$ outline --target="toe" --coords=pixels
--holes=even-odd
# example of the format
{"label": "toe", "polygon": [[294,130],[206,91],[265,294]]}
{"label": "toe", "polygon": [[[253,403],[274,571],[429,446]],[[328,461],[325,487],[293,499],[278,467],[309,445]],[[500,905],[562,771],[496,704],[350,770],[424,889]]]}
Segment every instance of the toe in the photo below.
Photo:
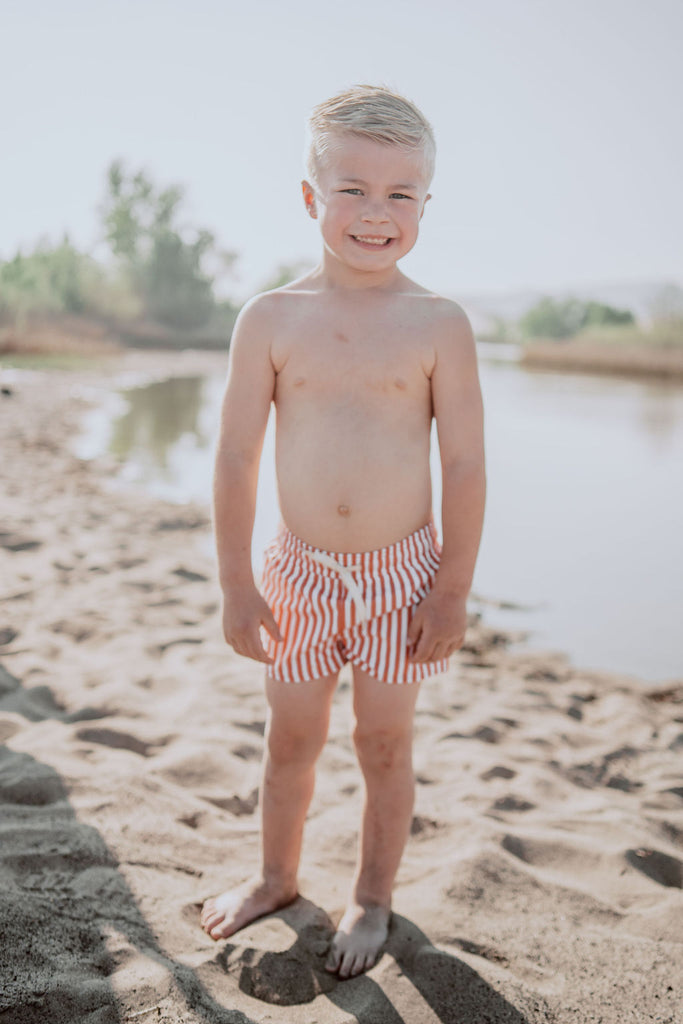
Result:
{"label": "toe", "polygon": [[356,976],[364,972],[365,968],[365,956],[362,954],[355,956],[351,968],[351,977]]}
{"label": "toe", "polygon": [[341,954],[335,942],[333,940],[325,965],[326,970],[332,973],[336,973],[339,971],[341,960]]}
{"label": "toe", "polygon": [[341,978],[346,979],[353,975],[353,968],[355,960],[354,954],[350,951],[346,951],[342,957],[338,973]]}
{"label": "toe", "polygon": [[205,915],[202,920],[202,927],[209,933],[222,919],[223,916],[214,911]]}
{"label": "toe", "polygon": [[203,926],[210,915],[212,915],[215,910],[215,901],[212,899],[206,901],[203,906],[200,917],[200,920]]}
{"label": "toe", "polygon": [[377,959],[377,953],[371,952],[364,957],[362,966],[361,970],[364,972],[369,970],[375,963]]}

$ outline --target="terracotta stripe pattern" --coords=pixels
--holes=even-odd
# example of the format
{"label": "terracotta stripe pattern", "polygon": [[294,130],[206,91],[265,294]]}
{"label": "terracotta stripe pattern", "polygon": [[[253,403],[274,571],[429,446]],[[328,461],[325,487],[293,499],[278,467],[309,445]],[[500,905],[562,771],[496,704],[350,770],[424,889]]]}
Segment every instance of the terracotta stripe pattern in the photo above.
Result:
{"label": "terracotta stripe pattern", "polygon": [[283,528],[266,550],[261,590],[274,615],[285,641],[277,643],[263,630],[263,643],[274,664],[268,666],[268,674],[273,678],[291,684],[335,675],[348,661],[383,683],[416,683],[449,667],[447,659],[423,663],[409,662],[407,633],[413,609],[429,592],[438,568],[440,551],[433,522],[391,546],[362,553],[330,553],[311,546]]}

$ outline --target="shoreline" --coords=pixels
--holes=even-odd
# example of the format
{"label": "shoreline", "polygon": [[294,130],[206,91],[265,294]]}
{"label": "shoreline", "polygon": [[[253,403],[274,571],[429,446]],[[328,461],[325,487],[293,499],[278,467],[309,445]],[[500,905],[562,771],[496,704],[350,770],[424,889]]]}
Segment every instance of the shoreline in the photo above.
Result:
{"label": "shoreline", "polygon": [[570,340],[553,342],[531,342],[519,346],[519,362],[521,366],[532,369],[545,369],[560,372],[573,372],[589,374],[625,376],[638,379],[683,383],[683,347],[666,349],[641,345],[600,344]]}
{"label": "shoreline", "polygon": [[261,669],[231,653],[220,635],[219,594],[207,545],[211,527],[206,506],[172,504],[118,484],[118,463],[110,455],[83,462],[70,449],[83,413],[115,376],[149,378],[186,373],[226,367],[225,353],[122,353],[96,368],[8,376],[9,395],[0,395],[0,482],[4,493],[0,545],[0,799],[4,805],[0,872],[8,981],[0,993],[0,1015],[25,1024],[121,1024],[147,1012],[162,1024],[365,1024],[488,1019],[493,1024],[624,1024],[653,1018],[672,1024],[683,1011],[683,778],[683,687],[644,687],[621,675],[581,670],[559,653],[514,651],[509,636],[473,620],[463,649],[447,674],[422,687],[416,717],[417,806],[395,897],[395,914],[387,950],[368,976],[346,982],[328,976],[322,965],[333,921],[342,910],[352,870],[362,789],[351,743],[350,677],[342,675],[307,828],[301,877],[302,899],[217,946],[197,926],[201,899],[249,876],[257,850],[257,802],[265,718]]}
{"label": "shoreline", "polygon": [[[160,359],[182,360],[188,352],[194,353],[210,367],[225,357],[229,346],[229,337],[222,345],[217,337],[182,348],[180,337],[156,332],[148,325],[136,335],[135,330],[86,317],[64,315],[53,319],[39,317],[22,331],[7,326],[0,328],[0,372],[14,363],[40,364],[41,359],[58,366],[60,361],[85,364],[125,361],[128,353],[131,361],[147,360],[149,367],[158,366]],[[659,344],[634,341],[598,341],[580,337],[563,340],[543,340],[522,342],[502,342],[483,337],[475,339],[495,360],[497,348],[505,361],[511,360],[526,368],[559,372],[622,376],[636,379],[683,383],[683,344],[666,346]],[[128,344],[125,338],[137,338],[139,343]]]}

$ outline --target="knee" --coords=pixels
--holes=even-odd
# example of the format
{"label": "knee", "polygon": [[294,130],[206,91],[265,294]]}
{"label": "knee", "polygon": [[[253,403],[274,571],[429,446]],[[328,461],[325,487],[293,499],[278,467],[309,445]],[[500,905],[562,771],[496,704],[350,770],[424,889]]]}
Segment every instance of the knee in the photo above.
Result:
{"label": "knee", "polygon": [[316,761],[324,745],[326,733],[325,727],[304,729],[291,724],[279,724],[271,723],[266,736],[267,750],[270,761],[275,764],[284,766],[298,765],[302,766],[312,764]]}
{"label": "knee", "polygon": [[412,727],[381,728],[356,725],[353,738],[360,765],[365,773],[382,774],[396,771],[401,768],[412,768]]}

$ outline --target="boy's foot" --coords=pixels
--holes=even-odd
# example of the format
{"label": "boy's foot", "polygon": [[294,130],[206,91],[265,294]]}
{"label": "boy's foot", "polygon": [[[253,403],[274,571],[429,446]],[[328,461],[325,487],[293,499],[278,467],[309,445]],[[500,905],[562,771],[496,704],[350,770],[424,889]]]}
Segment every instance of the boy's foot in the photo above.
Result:
{"label": "boy's foot", "polygon": [[339,924],[338,929],[332,941],[330,951],[325,966],[328,971],[338,974],[340,978],[347,978],[360,974],[373,966],[388,936],[388,929],[391,912],[390,908],[374,904],[365,906],[355,903],[349,906]]}
{"label": "boy's foot", "polygon": [[287,888],[264,881],[261,877],[257,877],[232,890],[206,900],[203,907],[200,920],[203,929],[215,940],[227,938],[256,919],[272,912],[294,901],[298,895],[296,888]]}

